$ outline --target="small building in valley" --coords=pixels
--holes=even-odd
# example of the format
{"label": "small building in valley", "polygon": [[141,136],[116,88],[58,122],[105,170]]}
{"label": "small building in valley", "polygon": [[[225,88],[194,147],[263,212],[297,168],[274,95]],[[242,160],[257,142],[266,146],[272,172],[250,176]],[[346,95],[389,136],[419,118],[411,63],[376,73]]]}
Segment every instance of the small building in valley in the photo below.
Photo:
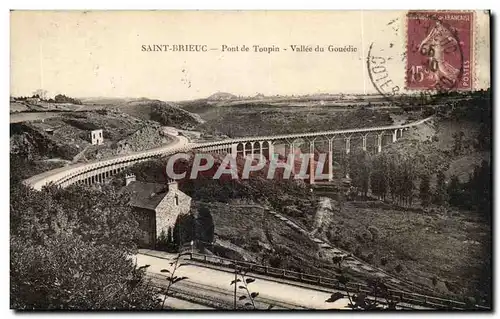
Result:
{"label": "small building in valley", "polygon": [[126,185],[124,189],[130,196],[130,204],[133,208],[141,229],[145,233],[139,245],[144,248],[154,249],[158,238],[162,233],[167,234],[169,229],[173,230],[179,215],[186,215],[190,214],[191,202],[191,197],[179,190],[177,182],[171,181],[166,185],[155,183],[149,183],[136,181],[134,175],[126,175]]}
{"label": "small building in valley", "polygon": [[93,130],[88,133],[88,138],[92,145],[102,145],[104,141],[103,132],[103,130],[101,129],[96,129],[98,130]]}
{"label": "small building in valley", "polygon": [[51,135],[54,135],[54,129],[52,128],[45,128],[44,130],[47,134]]}

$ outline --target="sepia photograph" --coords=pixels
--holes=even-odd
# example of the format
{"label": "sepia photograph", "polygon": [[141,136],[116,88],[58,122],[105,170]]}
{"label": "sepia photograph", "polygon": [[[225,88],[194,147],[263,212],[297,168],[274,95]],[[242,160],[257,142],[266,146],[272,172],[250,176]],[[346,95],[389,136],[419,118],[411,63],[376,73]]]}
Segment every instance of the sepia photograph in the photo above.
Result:
{"label": "sepia photograph", "polygon": [[490,10],[242,10],[238,11],[152,10],[10,10],[10,22],[10,174],[9,269],[10,309],[16,312],[48,310],[258,311],[458,311],[491,312],[493,308],[492,114]]}

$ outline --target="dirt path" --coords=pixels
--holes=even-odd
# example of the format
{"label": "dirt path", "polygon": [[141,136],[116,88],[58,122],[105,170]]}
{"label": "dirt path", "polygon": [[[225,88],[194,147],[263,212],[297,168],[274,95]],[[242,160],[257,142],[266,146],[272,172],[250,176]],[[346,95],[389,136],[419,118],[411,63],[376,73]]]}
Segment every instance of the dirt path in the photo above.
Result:
{"label": "dirt path", "polygon": [[79,161],[84,155],[87,150],[91,147],[91,145],[87,145],[87,146],[77,154],[74,156],[71,162],[71,163],[75,163]]}
{"label": "dirt path", "polygon": [[355,272],[363,274],[386,279],[388,285],[392,286],[396,285],[397,288],[402,289],[401,285],[402,281],[382,270],[354,256],[348,252],[336,247],[333,247],[329,241],[326,241],[314,235],[318,228],[328,217],[324,212],[332,211],[331,203],[331,199],[327,198],[322,198],[320,204],[316,217],[315,224],[315,229],[310,233],[305,229],[301,227],[286,217],[274,211],[270,211],[270,214],[283,221],[294,230],[300,232],[305,235],[310,237],[318,246],[323,255],[326,260],[332,260],[333,257],[341,257],[343,260],[343,267],[348,268]]}
{"label": "dirt path", "polygon": [[313,236],[317,233],[319,228],[322,227],[325,214],[333,212],[332,211],[331,199],[328,197],[320,197],[320,201],[318,209],[316,212],[314,223],[314,228],[312,232],[311,231],[311,236]]}

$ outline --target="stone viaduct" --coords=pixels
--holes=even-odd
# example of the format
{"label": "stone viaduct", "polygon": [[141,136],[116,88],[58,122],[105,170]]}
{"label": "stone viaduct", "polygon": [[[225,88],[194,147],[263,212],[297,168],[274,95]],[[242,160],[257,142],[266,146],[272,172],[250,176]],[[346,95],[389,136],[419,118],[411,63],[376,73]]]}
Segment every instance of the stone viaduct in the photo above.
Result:
{"label": "stone viaduct", "polygon": [[314,153],[317,145],[323,145],[327,153],[327,166],[329,178],[333,177],[332,166],[335,151],[340,152],[350,153],[353,148],[359,145],[364,150],[372,150],[376,152],[381,152],[383,146],[396,141],[401,138],[405,130],[428,121],[431,117],[407,124],[331,131],[240,138],[201,143],[181,143],[178,138],[173,144],[162,147],[144,151],[129,155],[119,156],[95,162],[76,164],[45,172],[27,179],[24,183],[38,190],[50,183],[64,187],[74,184],[88,184],[101,183],[110,177],[120,172],[131,165],[157,157],[183,152],[194,151],[220,153],[229,153],[233,156],[255,154],[262,154],[268,159],[276,154],[295,154],[296,148],[300,148],[303,153]]}

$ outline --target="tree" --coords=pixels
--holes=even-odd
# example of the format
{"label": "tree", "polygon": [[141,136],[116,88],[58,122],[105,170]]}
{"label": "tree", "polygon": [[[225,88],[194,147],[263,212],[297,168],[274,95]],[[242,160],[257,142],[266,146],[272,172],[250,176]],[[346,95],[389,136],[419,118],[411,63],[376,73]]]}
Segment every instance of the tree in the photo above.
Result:
{"label": "tree", "polygon": [[398,192],[398,177],[397,166],[394,160],[389,160],[388,163],[388,171],[387,175],[389,192],[390,192],[392,201],[396,201],[398,197],[397,198]]}
{"label": "tree", "polygon": [[167,242],[169,245],[173,244],[173,234],[172,227],[169,227],[168,229],[167,238]]}
{"label": "tree", "polygon": [[436,189],[434,195],[434,202],[439,205],[444,205],[448,200],[448,195],[445,181],[445,177],[444,172],[440,171],[437,174],[437,178]]}
{"label": "tree", "polygon": [[450,205],[458,206],[462,203],[464,202],[464,193],[462,189],[462,186],[457,176],[456,177],[455,175],[451,177],[450,182],[448,186],[447,191],[449,197],[449,201]]}
{"label": "tree", "polygon": [[195,222],[193,217],[190,213],[189,215],[179,215],[176,220],[173,230],[172,236],[175,249],[179,250],[182,246],[184,244],[191,242],[194,238]]}
{"label": "tree", "polygon": [[375,158],[373,162],[372,168],[372,172],[370,177],[372,193],[380,198],[380,199],[385,200],[389,189],[389,178],[388,180],[389,171],[388,158],[384,155]]}
{"label": "tree", "polygon": [[411,206],[413,199],[413,192],[415,187],[414,183],[415,177],[415,171],[414,164],[411,160],[407,159],[402,163],[401,168],[401,175],[402,183],[401,194],[405,204]]}
{"label": "tree", "polygon": [[474,147],[479,151],[489,151],[491,148],[491,132],[490,123],[486,122],[487,123],[481,122],[476,138],[476,142],[474,143]]}
{"label": "tree", "polygon": [[480,166],[476,166],[473,173],[469,176],[469,181],[461,184],[457,177],[453,176],[447,189],[449,196],[449,203],[454,206],[464,208],[475,210],[483,212],[485,217],[490,218],[491,212],[491,169],[489,164],[487,161],[483,161]]}
{"label": "tree", "polygon": [[70,103],[80,105],[83,103],[80,100],[73,98],[67,96],[62,94],[57,94],[54,98],[54,102],[57,103]]}
{"label": "tree", "polygon": [[33,92],[33,97],[37,97],[41,99],[42,100],[46,100],[47,96],[47,90],[41,89],[37,89],[37,90]]}
{"label": "tree", "polygon": [[463,153],[464,149],[464,139],[465,135],[463,131],[459,131],[461,132],[453,133],[454,144],[453,147],[453,152],[455,155],[459,155]]}
{"label": "tree", "polygon": [[429,175],[425,174],[422,174],[420,179],[420,183],[419,196],[422,206],[425,207],[429,205],[431,200],[430,185],[430,180]]}
{"label": "tree", "polygon": [[212,243],[214,239],[214,234],[215,228],[212,216],[209,209],[205,206],[201,206],[198,211],[197,217],[195,220],[195,239],[200,241],[204,243]]}
{"label": "tree", "polygon": [[487,161],[483,160],[480,167],[476,168],[477,171],[475,181],[473,181],[472,186],[473,187],[469,186],[469,189],[472,189],[473,196],[476,200],[476,204],[479,210],[483,211],[484,215],[488,218],[491,218],[491,189],[492,177],[490,164]]}
{"label": "tree", "polygon": [[364,152],[358,152],[360,153],[355,153],[349,156],[349,173],[352,181],[352,185],[356,187],[361,190],[362,194],[366,197],[369,189],[370,182],[370,159],[368,153]]}
{"label": "tree", "polygon": [[144,276],[144,268],[140,269],[135,266],[133,262],[124,251],[110,245],[100,245],[95,243],[83,241],[81,237],[68,234],[50,236],[43,245],[16,235],[11,238],[11,262],[10,269],[11,291],[11,307],[15,309],[38,309],[42,310],[59,309],[99,310],[130,309],[154,309],[157,305],[156,296]]}
{"label": "tree", "polygon": [[[234,279],[230,283],[231,286],[234,285],[234,296],[233,309],[250,309],[254,310],[258,309],[255,303],[255,298],[258,298],[259,292],[254,291],[252,292],[249,287],[249,284],[255,282],[255,278],[246,277],[247,269],[243,269],[236,264],[234,264]],[[272,309],[275,305],[270,304],[267,309],[268,310]],[[241,301],[245,304],[238,306],[238,305],[237,300]],[[238,297],[238,289],[244,293]],[[241,279],[237,277],[240,275]]]}
{"label": "tree", "polygon": [[149,287],[149,281],[144,278],[145,267],[137,268],[130,255],[136,252],[135,242],[140,235],[137,223],[125,197],[116,193],[112,189],[104,187],[98,190],[77,186],[62,189],[52,186],[36,192],[18,182],[11,184],[10,226],[11,232],[10,277],[11,281],[11,307],[15,309],[152,309],[157,307],[156,293]]}

